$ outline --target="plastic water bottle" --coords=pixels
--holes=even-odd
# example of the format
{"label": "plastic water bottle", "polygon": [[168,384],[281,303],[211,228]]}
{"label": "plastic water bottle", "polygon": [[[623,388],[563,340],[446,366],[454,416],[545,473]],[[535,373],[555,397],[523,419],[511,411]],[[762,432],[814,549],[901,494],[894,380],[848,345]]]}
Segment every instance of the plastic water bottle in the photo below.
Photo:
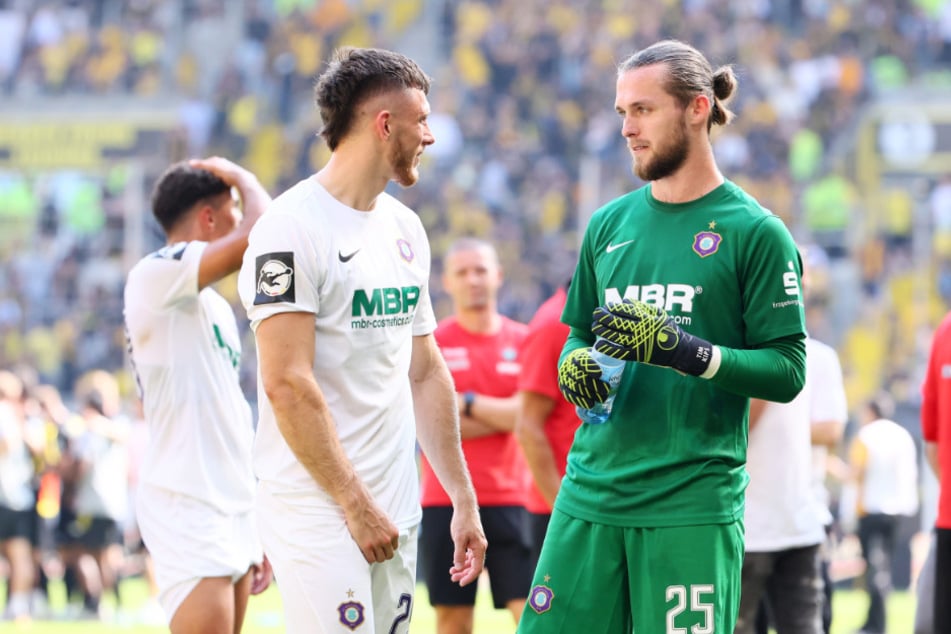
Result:
{"label": "plastic water bottle", "polygon": [[619,360],[592,349],[591,356],[600,366],[602,373],[601,380],[609,384],[609,395],[603,403],[596,403],[593,407],[586,409],[580,407],[576,408],[578,416],[586,424],[604,424],[609,418],[622,376],[625,365],[624,361]]}

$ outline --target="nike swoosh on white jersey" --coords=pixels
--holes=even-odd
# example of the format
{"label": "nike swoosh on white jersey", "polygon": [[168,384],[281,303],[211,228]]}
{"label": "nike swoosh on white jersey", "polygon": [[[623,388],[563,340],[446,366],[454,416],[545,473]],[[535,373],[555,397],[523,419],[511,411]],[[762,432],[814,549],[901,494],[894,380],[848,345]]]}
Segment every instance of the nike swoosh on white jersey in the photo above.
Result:
{"label": "nike swoosh on white jersey", "polygon": [[609,244],[606,248],[606,253],[610,253],[617,249],[621,248],[630,244],[634,242],[634,238],[630,240],[616,244]]}

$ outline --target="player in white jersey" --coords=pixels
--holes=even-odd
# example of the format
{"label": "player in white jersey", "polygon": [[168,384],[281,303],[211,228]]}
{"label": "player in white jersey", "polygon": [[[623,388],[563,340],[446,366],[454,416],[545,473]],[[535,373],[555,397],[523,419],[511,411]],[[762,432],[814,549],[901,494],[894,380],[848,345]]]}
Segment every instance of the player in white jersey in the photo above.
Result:
{"label": "player in white jersey", "polygon": [[[917,513],[919,505],[918,480],[918,454],[912,434],[900,424],[889,419],[895,409],[891,394],[881,393],[869,399],[860,412],[860,427],[852,441],[849,453],[850,468],[856,484],[856,509],[858,516],[858,535],[866,565],[865,578],[869,602],[866,620],[860,631],[869,634],[882,634],[886,631],[888,598],[892,590],[892,562],[898,547],[902,523]],[[937,628],[941,633],[949,630]]]}
{"label": "player in white jersey", "polygon": [[24,384],[18,376],[6,370],[0,370],[0,555],[9,563],[8,591],[6,605],[0,620],[7,618],[22,622],[28,621],[30,617],[30,592],[34,581],[33,552],[30,539],[33,526],[33,512],[34,498],[31,483],[34,471],[26,438],[23,404]]}
{"label": "player in white jersey", "polygon": [[[836,472],[829,470],[830,458],[840,463],[836,452],[843,437],[848,418],[848,406],[840,360],[835,349],[824,343],[810,337],[806,339],[807,355],[807,381],[814,381],[817,398],[811,398],[810,412],[812,453],[812,484],[813,496],[824,525],[826,537],[820,549],[820,571],[822,583],[822,622],[824,634],[829,634],[832,620],[833,583],[830,573],[832,554],[834,546],[832,533],[833,519],[830,509],[831,497],[826,484],[827,474]],[[807,311],[807,327],[811,314]]]}
{"label": "player in white jersey", "polygon": [[[239,268],[249,232],[271,200],[254,175],[226,159],[215,158],[172,165],[159,179],[152,197],[153,213],[167,235],[167,246],[139,261],[129,273],[125,291],[125,317],[131,357],[139,383],[145,416],[152,436],[141,469],[136,511],[143,540],[154,558],[161,603],[174,634],[195,632],[230,634],[241,629],[249,592],[261,592],[270,582],[270,568],[263,556],[252,513],[255,483],[251,466],[252,415],[239,383],[240,340],[235,315],[228,302],[209,286]],[[240,195],[240,209],[232,197],[232,187]]]}
{"label": "player in white jersey", "polygon": [[745,494],[745,554],[742,572],[740,610],[734,634],[766,633],[762,602],[768,603],[773,627],[782,632],[820,632],[825,602],[821,569],[822,545],[826,538],[825,526],[832,522],[828,506],[816,498],[813,479],[812,448],[812,427],[825,421],[845,420],[847,413],[838,356],[831,347],[807,337],[806,381],[802,390],[789,404],[750,399],[750,426],[747,465],[750,482]]}
{"label": "player in white jersey", "polygon": [[257,339],[260,417],[254,448],[254,463],[259,482],[257,508],[262,540],[280,585],[288,633],[348,632],[362,626],[368,633],[403,634],[408,631],[415,585],[417,527],[421,517],[415,455],[416,437],[450,496],[455,510],[451,530],[455,548],[450,577],[464,585],[476,580],[483,567],[486,544],[476,500],[461,449],[453,382],[432,337],[435,321],[429,298],[430,250],[426,233],[416,214],[383,191],[391,179],[408,188],[417,181],[419,156],[434,140],[427,123],[429,78],[407,57],[381,49],[338,49],[315,90],[332,159],[322,170],[281,195],[251,233],[238,286]]}

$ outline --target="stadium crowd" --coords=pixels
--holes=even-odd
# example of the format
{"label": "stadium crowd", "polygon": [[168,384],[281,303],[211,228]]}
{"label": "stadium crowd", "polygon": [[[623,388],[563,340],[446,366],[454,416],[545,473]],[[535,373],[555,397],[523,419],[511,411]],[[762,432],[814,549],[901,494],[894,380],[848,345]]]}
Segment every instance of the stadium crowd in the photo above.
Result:
{"label": "stadium crowd", "polygon": [[[919,191],[863,191],[842,148],[863,108],[876,97],[914,86],[947,85],[951,50],[951,2],[944,0],[769,2],[753,0],[667,0],[654,11],[633,12],[611,0],[490,0],[461,2],[308,0],[98,0],[0,1],[0,92],[20,108],[80,95],[108,106],[120,98],[174,99],[181,121],[168,160],[219,153],[247,165],[274,195],[324,164],[328,150],[314,133],[319,125],[312,101],[313,80],[332,48],[342,44],[425,50],[414,55],[434,78],[431,121],[435,137],[420,184],[397,195],[420,213],[437,256],[459,236],[476,235],[496,245],[507,276],[498,311],[524,323],[571,273],[587,213],[632,185],[629,163],[613,110],[613,67],[631,50],[666,36],[682,39],[705,51],[714,63],[734,62],[742,85],[737,121],[714,139],[723,172],[785,220],[797,240],[819,246],[812,284],[821,313],[815,335],[839,349],[851,405],[884,388],[892,389],[904,425],[917,434],[916,402],[930,331],[951,300],[951,181],[924,182]],[[0,171],[0,366],[20,373],[28,385],[60,390],[69,406],[79,410],[82,396],[72,388],[92,369],[113,373],[130,404],[134,393],[127,367],[122,323],[124,172],[119,164],[96,173]],[[448,315],[451,300],[433,284],[437,316]],[[245,388],[253,401],[253,354],[245,354]],[[914,223],[924,217],[929,244],[921,244]],[[241,313],[232,280],[222,290]],[[916,280],[933,280],[922,294]]]}

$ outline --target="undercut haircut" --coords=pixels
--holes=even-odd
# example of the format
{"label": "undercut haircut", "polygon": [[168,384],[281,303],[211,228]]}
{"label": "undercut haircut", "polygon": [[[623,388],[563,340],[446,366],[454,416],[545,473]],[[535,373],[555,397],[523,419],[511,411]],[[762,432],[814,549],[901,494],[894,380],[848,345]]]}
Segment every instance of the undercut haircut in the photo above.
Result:
{"label": "undercut haircut", "polygon": [[180,220],[198,203],[231,191],[231,187],[216,175],[206,170],[193,167],[186,162],[172,164],[161,176],[154,187],[151,200],[153,214],[167,235]]}
{"label": "undercut haircut", "polygon": [[331,151],[335,150],[341,141],[350,131],[360,105],[369,99],[381,94],[415,88],[428,95],[430,87],[430,79],[415,62],[404,55],[383,49],[343,47],[335,51],[326,70],[318,79],[314,89],[315,101],[324,126],[320,132]]}
{"label": "undercut haircut", "polygon": [[633,54],[623,61],[618,68],[619,75],[634,69],[660,64],[665,64],[667,71],[665,90],[676,98],[682,107],[686,107],[697,95],[703,94],[709,98],[712,105],[707,124],[707,131],[714,125],[728,125],[736,115],[724,106],[732,97],[737,87],[738,82],[732,67],[728,65],[721,66],[714,71],[709,62],[701,52],[686,43],[676,40],[663,40]]}

